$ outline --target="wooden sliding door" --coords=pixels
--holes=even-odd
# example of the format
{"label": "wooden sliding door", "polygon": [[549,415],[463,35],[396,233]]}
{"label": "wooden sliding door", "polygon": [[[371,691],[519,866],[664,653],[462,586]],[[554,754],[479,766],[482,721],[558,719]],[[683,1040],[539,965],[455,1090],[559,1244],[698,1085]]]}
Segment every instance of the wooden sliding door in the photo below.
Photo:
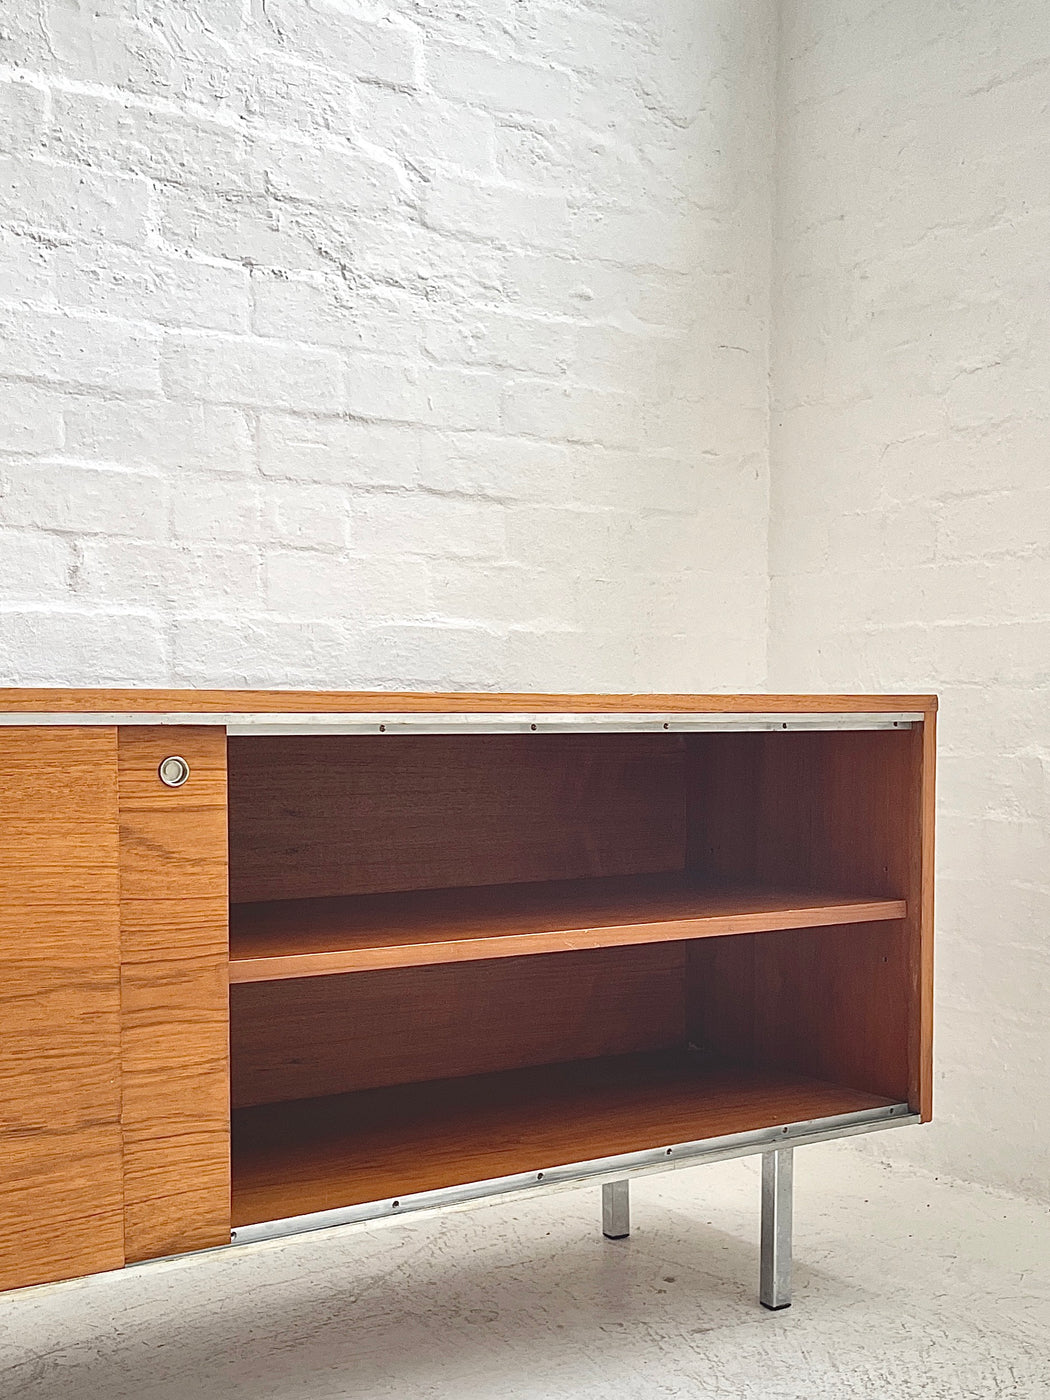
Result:
{"label": "wooden sliding door", "polygon": [[117,794],[117,736],[114,727],[55,727],[0,728],[0,1264],[0,1289],[67,1278],[124,1264],[120,1063],[120,953]]}
{"label": "wooden sliding door", "polygon": [[[121,863],[120,903],[122,982],[124,1200],[125,1252],[128,1262],[229,1243],[230,1220],[226,774],[226,736],[223,728],[136,726],[119,729],[119,792]],[[190,775],[182,787],[166,787],[157,774],[160,763],[171,754],[184,758]]]}
{"label": "wooden sliding door", "polygon": [[[88,1274],[136,1260],[229,1242],[229,1127],[225,765],[225,732],[212,727],[13,726],[0,733],[0,1290]],[[181,788],[165,788],[156,771],[161,760],[173,751],[188,759],[191,777]]]}

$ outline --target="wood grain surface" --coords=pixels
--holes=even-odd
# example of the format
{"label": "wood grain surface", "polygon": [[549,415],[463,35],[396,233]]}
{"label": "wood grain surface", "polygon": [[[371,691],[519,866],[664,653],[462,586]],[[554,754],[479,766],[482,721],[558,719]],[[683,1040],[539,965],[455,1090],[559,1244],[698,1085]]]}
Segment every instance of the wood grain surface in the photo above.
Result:
{"label": "wood grain surface", "polygon": [[256,901],[638,873],[683,868],[685,852],[683,738],[661,734],[278,737],[230,738],[229,749],[230,890],[233,901]]}
{"label": "wood grain surface", "polygon": [[907,909],[903,900],[817,892],[712,887],[689,873],[665,873],[633,876],[233,905],[231,909],[230,981],[243,982],[315,976],[370,969],[529,955],[903,917]]}
{"label": "wood grain surface", "polygon": [[671,694],[425,693],[372,691],[208,690],[0,688],[0,712],[194,713],[366,713],[384,711],[392,713],[543,713],[749,713],[820,713],[932,711],[938,706],[935,695],[773,695]]}
{"label": "wood grain surface", "polygon": [[725,976],[736,989],[731,1012],[700,991],[697,1015],[720,1023],[727,1052],[742,1055],[756,1050],[785,1067],[818,1074],[837,1062],[854,1066],[850,1081],[906,1097],[916,1111],[929,1113],[931,1021],[929,1006],[931,918],[932,740],[924,726],[910,731],[691,735],[689,863],[710,878],[825,883],[834,888],[856,888],[907,901],[905,914],[847,948],[832,934],[757,939],[750,949],[696,949],[691,965],[701,981]]}
{"label": "wood grain surface", "polygon": [[244,984],[231,986],[232,1093],[235,1106],[517,1068],[528,1065],[681,1045],[685,1038],[685,953],[683,944],[657,945],[360,973],[346,976]]}
{"label": "wood grain surface", "polygon": [[234,1115],[233,1221],[235,1226],[383,1199],[511,1174],[880,1106],[886,1099],[773,1071],[704,1068],[682,1051],[587,1061],[242,1110]]}
{"label": "wood grain surface", "polygon": [[921,729],[912,733],[911,771],[919,774],[911,821],[912,854],[909,869],[909,887],[913,894],[913,903],[909,911],[906,930],[911,985],[909,1029],[910,1033],[909,1053],[912,1102],[918,1107],[923,1121],[931,1121],[933,1113],[933,1048],[936,785],[936,713],[928,714]]}
{"label": "wood grain surface", "polygon": [[709,940],[688,945],[688,1017],[691,1039],[711,1052],[759,1067],[771,1067],[843,1083],[902,1102],[909,1099],[909,1001],[900,976],[905,940],[902,920],[848,926],[791,930],[748,938]]}
{"label": "wood grain surface", "polygon": [[0,730],[0,958],[4,967],[0,994],[0,1289],[72,1277],[124,1264],[120,1118],[120,1023],[116,732],[109,728],[15,729]]}
{"label": "wood grain surface", "polygon": [[[229,1118],[225,735],[220,729],[143,727],[119,730],[119,783],[121,883],[124,1192],[126,1256],[129,1262],[229,1242]],[[157,772],[161,760],[176,752],[190,763],[190,779],[177,790],[163,786]]]}

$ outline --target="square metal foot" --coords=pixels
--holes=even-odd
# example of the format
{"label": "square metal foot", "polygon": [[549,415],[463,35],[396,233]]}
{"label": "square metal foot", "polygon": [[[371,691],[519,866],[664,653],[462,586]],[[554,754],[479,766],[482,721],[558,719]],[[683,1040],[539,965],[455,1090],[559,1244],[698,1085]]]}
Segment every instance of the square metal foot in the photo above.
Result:
{"label": "square metal foot", "polygon": [[793,1148],[782,1148],[762,1153],[760,1303],[770,1311],[781,1310],[791,1305],[792,1237],[792,1196]]}
{"label": "square metal foot", "polygon": [[630,1233],[630,1184],[628,1179],[602,1183],[602,1227],[604,1236],[609,1239],[618,1239],[627,1238]]}

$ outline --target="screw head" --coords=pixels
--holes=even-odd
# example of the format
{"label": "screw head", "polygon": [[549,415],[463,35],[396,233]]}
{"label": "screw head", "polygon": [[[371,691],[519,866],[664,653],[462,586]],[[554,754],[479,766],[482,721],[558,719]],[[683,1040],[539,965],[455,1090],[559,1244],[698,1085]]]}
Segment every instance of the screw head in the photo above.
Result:
{"label": "screw head", "polygon": [[186,760],[180,756],[172,755],[162,759],[158,769],[158,776],[164,785],[174,788],[182,786],[187,780],[191,771]]}

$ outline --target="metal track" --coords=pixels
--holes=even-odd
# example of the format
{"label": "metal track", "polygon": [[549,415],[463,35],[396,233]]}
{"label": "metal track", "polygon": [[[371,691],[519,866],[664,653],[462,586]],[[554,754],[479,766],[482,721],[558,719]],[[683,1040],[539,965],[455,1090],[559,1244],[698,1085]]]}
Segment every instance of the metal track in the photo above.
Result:
{"label": "metal track", "polygon": [[882,1107],[692,1142],[674,1144],[617,1156],[570,1164],[337,1209],[236,1227],[231,1234],[231,1244],[240,1245],[336,1227],[362,1225],[412,1214],[464,1208],[511,1195],[532,1194],[587,1181],[616,1180],[850,1136],[921,1121],[905,1102]]}
{"label": "metal track", "polygon": [[736,714],[732,713],[674,714],[662,713],[590,714],[440,713],[305,714],[165,712],[19,713],[0,713],[0,726],[129,726],[140,725],[225,727],[230,736],[273,735],[314,735],[558,733],[711,732],[884,730],[909,728],[924,721],[922,712],[795,714],[773,713]]}

